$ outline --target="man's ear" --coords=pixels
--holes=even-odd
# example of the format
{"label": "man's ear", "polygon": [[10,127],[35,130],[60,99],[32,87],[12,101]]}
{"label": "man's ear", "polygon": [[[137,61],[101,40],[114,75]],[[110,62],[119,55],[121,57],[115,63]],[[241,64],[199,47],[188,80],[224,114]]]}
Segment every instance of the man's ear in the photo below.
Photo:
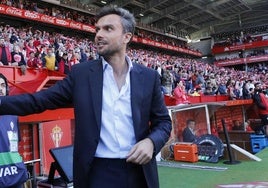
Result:
{"label": "man's ear", "polygon": [[133,34],[129,32],[127,32],[126,34],[125,32],[124,41],[126,44],[130,42],[133,36]]}

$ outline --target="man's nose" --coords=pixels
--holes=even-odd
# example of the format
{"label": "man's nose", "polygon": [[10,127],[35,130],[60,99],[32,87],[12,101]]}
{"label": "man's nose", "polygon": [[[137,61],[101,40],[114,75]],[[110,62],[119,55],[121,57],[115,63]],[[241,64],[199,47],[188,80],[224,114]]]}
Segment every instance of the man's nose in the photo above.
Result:
{"label": "man's nose", "polygon": [[103,31],[101,29],[97,31],[95,35],[95,38],[102,38],[103,36]]}

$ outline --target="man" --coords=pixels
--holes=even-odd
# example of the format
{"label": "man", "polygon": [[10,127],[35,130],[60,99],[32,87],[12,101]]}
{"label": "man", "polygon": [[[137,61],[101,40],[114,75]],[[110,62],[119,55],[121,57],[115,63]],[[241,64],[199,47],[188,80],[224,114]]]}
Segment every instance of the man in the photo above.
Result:
{"label": "man", "polygon": [[[0,177],[0,187],[13,188],[22,188],[22,184],[27,180],[27,172],[14,166],[14,165],[9,163],[10,159],[11,158],[7,154],[11,152],[14,153],[18,152],[19,132],[18,121],[18,117],[13,115],[3,115],[5,116],[0,116],[0,155],[1,163],[0,168],[5,169],[7,173],[10,168],[14,170],[13,171],[17,170],[15,174],[6,173],[6,175]],[[4,75],[0,73],[0,96],[5,96],[9,94],[7,80]]]}
{"label": "man", "polygon": [[184,129],[182,134],[183,138],[183,142],[194,142],[196,139],[196,124],[194,120],[190,119],[188,119],[186,123],[186,128]]}
{"label": "man", "polygon": [[47,52],[47,55],[44,56],[45,67],[49,70],[57,70],[57,64],[55,55],[52,48],[49,48]]}
{"label": "man", "polygon": [[262,122],[262,126],[259,130],[255,130],[256,133],[259,134],[264,134],[268,136],[268,127],[267,129],[268,123],[268,100],[264,93],[263,94],[262,88],[263,90],[261,83],[255,83],[254,86],[255,90],[254,88],[253,100],[255,104],[256,104],[258,108],[258,112]]}
{"label": "man", "polygon": [[74,165],[74,188],[97,188],[102,187],[119,188],[159,188],[159,183],[155,156],[161,149],[169,138],[171,130],[171,121],[161,93],[159,75],[156,71],[130,61],[130,58],[126,56],[126,49],[134,33],[135,23],[134,16],[124,9],[113,7],[104,7],[96,17],[96,31],[95,42],[100,59],[86,63],[75,64],[71,71],[64,80],[58,82],[48,89],[37,93],[1,98],[0,114],[13,114],[24,115],[41,112],[47,109],[53,109],[73,104],[75,115]]}
{"label": "man", "polygon": [[58,64],[59,68],[59,72],[66,74],[69,74],[71,69],[71,67],[70,63],[68,59],[68,55],[65,51],[62,56],[61,58],[60,56],[60,60]]}
{"label": "man", "polygon": [[6,42],[4,38],[2,37],[0,37],[0,66],[6,65],[10,65],[11,63],[11,53],[9,49],[9,47],[7,44],[6,46]]}

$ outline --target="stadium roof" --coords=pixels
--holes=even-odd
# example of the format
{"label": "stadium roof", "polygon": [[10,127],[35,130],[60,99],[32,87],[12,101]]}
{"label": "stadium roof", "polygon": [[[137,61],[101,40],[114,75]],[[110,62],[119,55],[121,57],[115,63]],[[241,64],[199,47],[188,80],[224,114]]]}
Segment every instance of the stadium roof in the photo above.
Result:
{"label": "stadium roof", "polygon": [[115,5],[126,8],[134,14],[139,24],[145,24],[151,27],[148,29],[166,31],[171,30],[175,31],[177,36],[184,37],[188,36],[192,39],[197,39],[209,37],[212,34],[254,27],[264,25],[268,25],[268,0],[102,0],[104,1],[96,0],[80,0],[81,3],[97,8],[107,5]]}

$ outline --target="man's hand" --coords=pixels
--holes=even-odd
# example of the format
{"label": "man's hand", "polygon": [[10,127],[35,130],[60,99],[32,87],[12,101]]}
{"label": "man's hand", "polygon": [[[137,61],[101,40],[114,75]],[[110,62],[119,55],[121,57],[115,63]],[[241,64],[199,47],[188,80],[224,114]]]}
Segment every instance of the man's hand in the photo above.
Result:
{"label": "man's hand", "polygon": [[134,145],[132,149],[130,151],[127,156],[127,162],[130,162],[142,165],[148,163],[152,158],[154,149],[154,145],[151,139],[147,138],[143,140],[142,140]]}

